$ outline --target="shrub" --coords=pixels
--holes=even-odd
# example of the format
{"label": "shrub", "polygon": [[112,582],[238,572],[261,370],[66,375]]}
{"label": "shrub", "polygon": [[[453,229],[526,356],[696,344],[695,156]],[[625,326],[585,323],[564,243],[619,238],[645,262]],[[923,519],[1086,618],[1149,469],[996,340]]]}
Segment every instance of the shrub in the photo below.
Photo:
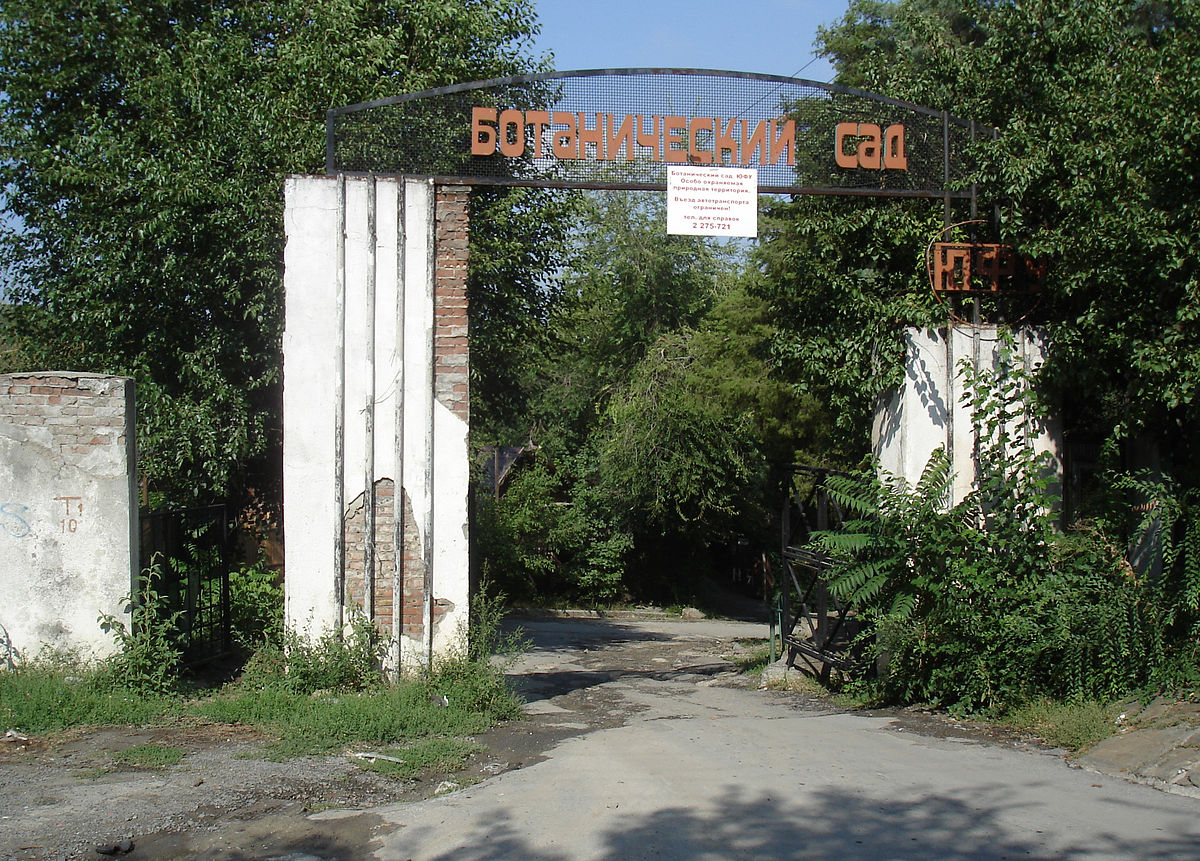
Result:
{"label": "shrub", "polygon": [[294,694],[310,694],[320,691],[363,691],[379,688],[383,682],[378,668],[382,642],[378,630],[364,617],[358,615],[352,620],[349,631],[342,635],[337,632],[327,632],[314,640],[302,637],[293,632],[286,632],[277,640],[266,640],[259,646],[245,666],[239,685],[249,690],[276,690]]}
{"label": "shrub", "polygon": [[104,631],[111,634],[120,650],[104,662],[101,675],[114,684],[140,693],[162,694],[177,688],[182,652],[178,622],[183,612],[169,610],[164,599],[155,589],[155,582],[162,577],[157,559],[143,573],[143,586],[136,596],[127,596],[125,612],[130,618],[129,625],[113,614],[100,614],[98,621]]}
{"label": "shrub", "polygon": [[969,712],[1003,711],[1037,698],[1105,700],[1145,683],[1162,658],[1160,595],[1135,578],[1114,543],[1093,523],[1063,533],[1056,529],[1048,487],[1050,472],[1030,446],[1033,428],[1021,418],[1031,407],[1027,377],[1006,358],[994,372],[967,374],[979,447],[979,487],[957,505],[950,507],[951,467],[944,450],[933,453],[916,488],[880,470],[875,462],[854,476],[829,478],[830,495],[854,517],[841,531],[819,534],[815,542],[834,557],[829,586],[840,599],[851,602],[867,625],[863,636],[873,657],[885,657],[883,672],[870,686],[888,702],[927,702]]}
{"label": "shrub", "polygon": [[229,573],[229,587],[230,621],[234,639],[242,649],[251,650],[264,642],[280,643],[283,635],[283,589],[278,573],[267,566],[265,560],[261,558],[253,564],[240,566]]}

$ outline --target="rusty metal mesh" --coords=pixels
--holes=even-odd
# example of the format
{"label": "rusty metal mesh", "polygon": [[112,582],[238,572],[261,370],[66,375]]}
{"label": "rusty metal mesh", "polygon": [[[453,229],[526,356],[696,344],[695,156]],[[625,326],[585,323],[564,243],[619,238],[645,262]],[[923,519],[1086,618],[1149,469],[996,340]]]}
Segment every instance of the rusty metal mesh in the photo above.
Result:
{"label": "rusty metal mesh", "polygon": [[[717,118],[748,136],[759,124],[795,120],[794,164],[765,162],[766,149],[750,158],[723,150],[713,164],[757,167],[761,192],[942,196],[966,196],[970,143],[984,131],[933,110],[834,85],[798,79],[742,73],[675,69],[628,69],[554,73],[459,85],[331,110],[327,118],[327,172],[426,175],[470,183],[595,188],[665,189],[668,163],[660,117]],[[550,140],[564,125],[509,127],[509,150],[522,135],[528,146],[515,158],[502,154],[472,155],[473,108],[497,114],[504,111],[574,114],[586,128],[614,130],[628,116],[648,137],[659,134],[659,146],[598,144],[585,146],[581,158],[555,158]],[[835,127],[846,122],[904,126],[907,170],[888,170],[839,167],[835,161]],[[713,150],[711,126],[697,132],[691,146]],[[672,152],[680,158],[678,134]]]}

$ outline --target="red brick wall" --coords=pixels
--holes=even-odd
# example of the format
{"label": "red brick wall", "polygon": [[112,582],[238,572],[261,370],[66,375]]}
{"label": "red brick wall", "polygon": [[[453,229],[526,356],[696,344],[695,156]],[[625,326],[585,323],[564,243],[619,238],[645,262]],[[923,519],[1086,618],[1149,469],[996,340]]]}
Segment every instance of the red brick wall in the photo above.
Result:
{"label": "red brick wall", "polygon": [[126,445],[126,424],[127,398],[131,381],[122,378],[60,372],[40,372],[35,373],[0,375],[0,409],[7,424],[44,428],[50,432],[53,445],[57,445],[65,460],[73,462],[93,451],[96,446]]}
{"label": "red brick wall", "polygon": [[467,282],[469,245],[469,188],[465,186],[438,186],[436,192],[436,267],[435,290],[435,389],[438,399],[464,421],[469,420],[469,367]]}

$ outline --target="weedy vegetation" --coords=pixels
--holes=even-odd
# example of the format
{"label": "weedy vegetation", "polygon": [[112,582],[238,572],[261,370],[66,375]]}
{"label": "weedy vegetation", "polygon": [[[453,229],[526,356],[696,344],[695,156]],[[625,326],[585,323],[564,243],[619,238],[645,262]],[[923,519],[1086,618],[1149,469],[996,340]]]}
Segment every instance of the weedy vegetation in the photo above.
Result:
{"label": "weedy vegetation", "polygon": [[1135,533],[1162,546],[1162,573],[1135,570],[1109,535],[1116,531],[1103,522],[1078,524],[1065,532],[1059,528],[1051,494],[1049,465],[1033,451],[1034,428],[1022,417],[1033,414],[1028,377],[1007,356],[994,372],[974,373],[963,367],[978,439],[978,488],[956,505],[949,505],[953,477],[945,451],[935,451],[915,488],[870,464],[854,476],[830,478],[830,495],[854,517],[842,529],[818,535],[816,545],[834,557],[830,588],[841,599],[852,603],[867,625],[859,641],[868,660],[884,667],[877,676],[857,683],[857,693],[867,701],[898,704],[927,703],[964,714],[1004,716],[1062,746],[1076,748],[1102,735],[1104,704],[1134,690],[1194,684],[1200,586],[1197,528],[1188,499],[1172,499],[1168,488],[1143,476],[1125,479],[1122,486],[1139,492],[1148,515]]}
{"label": "weedy vegetation", "polygon": [[[155,569],[147,570],[144,590],[128,605],[128,621],[105,615],[100,621],[121,648],[112,658],[90,665],[72,656],[47,655],[0,673],[0,724],[24,733],[49,733],[73,727],[162,724],[193,719],[255,727],[268,738],[264,752],[270,759],[368,749],[405,759],[403,768],[382,759],[366,768],[405,777],[428,769],[459,767],[478,747],[462,738],[519,715],[522,709],[491,657],[495,651],[521,649],[521,637],[501,634],[502,599],[482,592],[473,599],[471,627],[463,632],[460,647],[422,670],[413,670],[394,683],[384,682],[379,663],[382,646],[378,630],[358,616],[343,633],[306,640],[284,631],[272,579],[258,566],[234,574],[235,618],[252,621],[242,629],[244,643],[257,642],[239,677],[218,689],[206,690],[190,686],[179,672],[178,615],[168,611],[154,589]],[[115,762],[149,769],[178,763],[182,750],[152,743],[120,752]]]}

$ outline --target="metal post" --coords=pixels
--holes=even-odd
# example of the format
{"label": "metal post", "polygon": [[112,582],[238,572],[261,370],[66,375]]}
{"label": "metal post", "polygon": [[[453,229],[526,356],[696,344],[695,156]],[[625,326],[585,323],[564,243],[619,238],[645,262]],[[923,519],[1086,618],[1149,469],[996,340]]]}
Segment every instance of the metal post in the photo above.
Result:
{"label": "metal post", "polygon": [[780,601],[780,640],[782,656],[788,631],[787,627],[790,622],[791,563],[788,558],[787,554],[791,533],[791,514],[792,494],[794,486],[794,476],[790,471],[785,479],[781,517],[781,547],[780,558],[782,563]]}
{"label": "metal post", "polygon": [[949,115],[947,111],[942,111],[943,139],[943,183],[944,227],[947,228],[952,224],[951,197],[949,190],[951,154],[950,147],[950,130]]}
{"label": "metal post", "polygon": [[[975,335],[976,369],[978,366],[978,328],[981,324],[981,308],[982,296],[976,293],[973,298],[972,323],[976,328]],[[972,181],[970,191],[970,218],[974,223],[978,218],[977,192],[978,186],[977,182]],[[970,140],[973,145],[976,141],[976,121],[970,120]],[[974,232],[977,226],[972,223],[972,241],[975,241]]]}
{"label": "metal post", "polygon": [[336,260],[335,307],[335,358],[336,370],[334,382],[333,401],[335,413],[334,446],[335,497],[334,502],[337,513],[335,544],[335,597],[337,636],[341,636],[345,621],[345,577],[346,567],[344,491],[345,459],[345,401],[346,357],[345,328],[347,188],[345,174],[339,174],[337,179],[338,217]]}
{"label": "metal post", "polygon": [[406,203],[405,182],[402,178],[397,184],[396,243],[396,354],[399,360],[398,377],[396,383],[394,447],[395,469],[393,495],[393,543],[394,553],[392,577],[392,634],[393,666],[398,676],[402,667],[403,603],[404,556],[405,476],[404,460],[405,406],[405,364],[406,238]]}
{"label": "metal post", "polygon": [[436,399],[435,395],[436,259],[436,189],[431,178],[427,183],[429,193],[428,202],[426,247],[425,312],[427,316],[426,341],[424,346],[425,376],[422,394],[425,420],[424,451],[425,484],[427,495],[423,534],[423,598],[422,607],[423,641],[427,668],[432,666],[433,651],[434,527],[435,490],[434,481],[435,436],[434,432]]}
{"label": "metal post", "polygon": [[[946,348],[946,381],[947,385],[945,403],[947,412],[946,421],[946,453],[953,468],[954,462],[954,413],[956,404],[954,396],[954,361],[953,342],[954,324],[953,317],[947,321]],[[944,228],[949,228],[952,222],[951,199],[948,189],[950,178],[950,130],[949,115],[947,111],[942,111],[943,137],[943,187],[946,192],[943,199],[944,207],[943,218]]]}
{"label": "metal post", "polygon": [[[819,573],[816,591],[816,628],[812,634],[818,648],[824,651],[826,647],[829,634],[828,615],[829,596],[827,580]],[[817,483],[815,489],[817,508],[817,531],[826,531],[829,527],[829,512],[828,497],[825,485],[828,474],[822,471],[817,473]]]}
{"label": "metal post", "polygon": [[367,317],[364,342],[367,364],[364,412],[365,438],[364,469],[364,584],[363,611],[370,624],[375,624],[376,507],[375,502],[375,428],[376,368],[375,345],[377,263],[377,179],[371,176],[367,184],[367,252],[368,258],[365,289],[365,300]]}

